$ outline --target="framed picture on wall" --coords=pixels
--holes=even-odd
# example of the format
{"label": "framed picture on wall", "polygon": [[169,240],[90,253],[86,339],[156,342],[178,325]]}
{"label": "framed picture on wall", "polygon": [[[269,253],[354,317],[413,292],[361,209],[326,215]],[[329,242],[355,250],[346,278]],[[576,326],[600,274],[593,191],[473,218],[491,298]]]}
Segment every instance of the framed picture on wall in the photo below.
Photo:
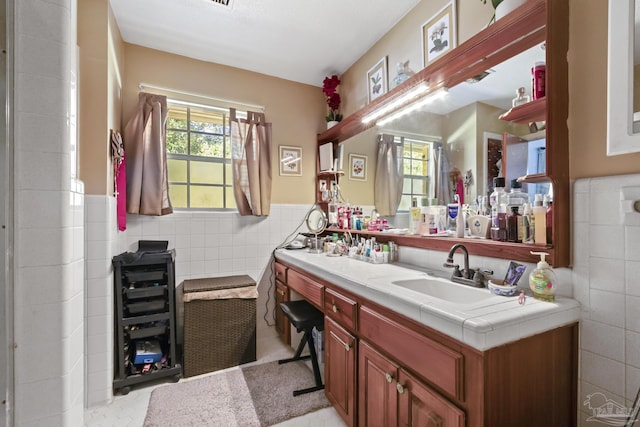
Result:
{"label": "framed picture on wall", "polygon": [[388,81],[387,60],[387,56],[385,56],[376,63],[367,73],[368,102],[370,102],[382,95],[388,91]]}
{"label": "framed picture on wall", "polygon": [[423,66],[425,67],[456,46],[457,42],[456,29],[456,15],[455,0],[453,0],[428,20],[422,27],[421,35],[422,37],[423,59]]}
{"label": "framed picture on wall", "polygon": [[349,180],[367,181],[367,167],[368,159],[366,155],[364,155],[349,153]]}
{"label": "framed picture on wall", "polygon": [[279,176],[302,176],[302,168],[301,164],[302,160],[302,147],[288,146],[280,146],[279,147]]}

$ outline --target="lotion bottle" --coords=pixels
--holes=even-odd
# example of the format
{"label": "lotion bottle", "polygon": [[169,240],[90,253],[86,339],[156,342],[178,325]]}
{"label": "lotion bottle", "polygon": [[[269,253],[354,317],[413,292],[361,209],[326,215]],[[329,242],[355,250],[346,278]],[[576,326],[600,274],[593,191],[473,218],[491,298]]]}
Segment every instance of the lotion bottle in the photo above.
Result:
{"label": "lotion bottle", "polygon": [[419,233],[421,210],[417,205],[417,199],[414,197],[412,200],[412,206],[410,210],[409,227],[409,234],[415,235]]}
{"label": "lotion bottle", "polygon": [[545,257],[549,253],[541,252],[536,252],[530,251],[531,254],[540,256],[540,261],[537,263],[537,267],[529,274],[529,284],[532,291],[534,298],[545,301],[552,302],[555,300],[555,293],[557,285],[555,273],[546,261]]}

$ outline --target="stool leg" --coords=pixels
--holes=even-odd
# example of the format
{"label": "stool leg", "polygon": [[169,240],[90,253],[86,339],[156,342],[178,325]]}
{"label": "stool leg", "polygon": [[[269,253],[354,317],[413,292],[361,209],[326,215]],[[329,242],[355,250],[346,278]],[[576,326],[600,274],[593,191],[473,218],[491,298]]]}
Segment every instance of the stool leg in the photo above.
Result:
{"label": "stool leg", "polygon": [[316,353],[314,340],[312,335],[310,333],[308,340],[309,348],[311,355],[312,366],[315,378],[316,386],[310,387],[305,389],[297,390],[293,391],[293,397],[303,394],[320,390],[324,389],[324,385],[323,385]]}
{"label": "stool leg", "polygon": [[278,364],[288,363],[293,361],[304,360],[308,359],[312,356],[308,355],[304,356],[300,356],[303,350],[305,345],[311,337],[311,332],[306,330],[303,336],[293,357],[291,358],[278,360]]}

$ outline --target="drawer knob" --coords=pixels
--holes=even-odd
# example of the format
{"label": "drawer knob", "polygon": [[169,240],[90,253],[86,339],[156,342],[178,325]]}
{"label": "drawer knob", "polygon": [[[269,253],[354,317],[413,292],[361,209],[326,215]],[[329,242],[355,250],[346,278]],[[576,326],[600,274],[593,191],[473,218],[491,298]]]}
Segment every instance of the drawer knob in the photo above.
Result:
{"label": "drawer knob", "polygon": [[402,384],[398,383],[396,384],[396,388],[399,394],[403,394],[405,390],[405,388]]}
{"label": "drawer knob", "polygon": [[279,295],[284,296],[284,291],[283,291],[279,289],[277,291]]}
{"label": "drawer knob", "polygon": [[338,307],[334,304],[333,303],[332,308],[333,312],[336,313],[338,312]]}
{"label": "drawer knob", "polygon": [[393,381],[393,377],[390,373],[386,373],[385,376],[387,382],[390,383]]}
{"label": "drawer knob", "polygon": [[350,351],[351,347],[349,344],[346,343],[345,342],[344,347],[347,352]]}

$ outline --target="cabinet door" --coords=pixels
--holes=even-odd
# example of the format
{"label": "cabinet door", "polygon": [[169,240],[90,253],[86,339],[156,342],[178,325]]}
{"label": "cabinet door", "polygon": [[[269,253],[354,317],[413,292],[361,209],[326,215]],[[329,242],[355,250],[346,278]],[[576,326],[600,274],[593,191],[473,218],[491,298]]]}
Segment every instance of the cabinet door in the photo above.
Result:
{"label": "cabinet door", "polygon": [[334,321],[325,316],[325,392],[329,400],[348,426],[355,426],[356,372],[356,338],[349,333]]}
{"label": "cabinet door", "polygon": [[290,323],[283,313],[280,307],[281,302],[289,301],[289,290],[286,285],[278,280],[276,280],[275,299],[276,304],[275,309],[275,327],[278,334],[285,344],[290,345]]}
{"label": "cabinet door", "polygon": [[404,427],[412,426],[431,427],[463,427],[465,423],[465,415],[461,410],[411,375],[405,371],[401,369],[398,376],[397,390],[398,394],[398,413],[399,421],[398,425]]}
{"label": "cabinet door", "polygon": [[380,354],[364,342],[360,341],[359,346],[358,385],[359,395],[358,418],[360,427],[380,426],[389,427],[397,425],[397,406],[398,394],[396,390],[398,366]]}

